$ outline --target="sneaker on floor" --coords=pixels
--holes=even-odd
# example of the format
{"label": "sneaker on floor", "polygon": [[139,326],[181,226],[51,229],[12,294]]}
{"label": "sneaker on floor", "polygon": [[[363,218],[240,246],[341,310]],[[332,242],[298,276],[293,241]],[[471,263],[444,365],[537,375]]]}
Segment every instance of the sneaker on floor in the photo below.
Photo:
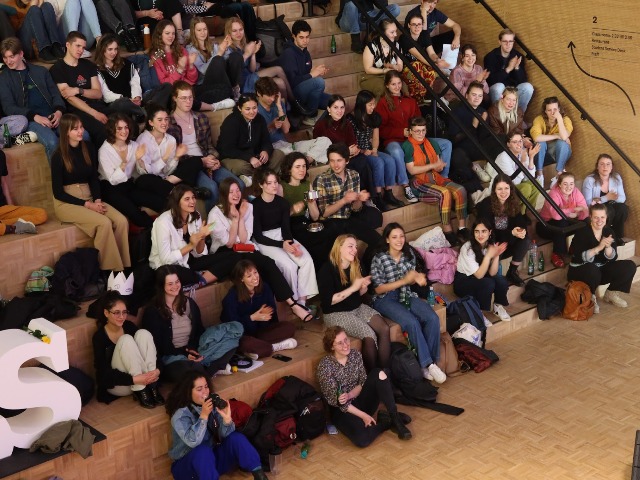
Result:
{"label": "sneaker on floor", "polygon": [[13,142],[14,145],[21,145],[29,143],[33,143],[37,142],[38,138],[36,133],[31,131],[27,131],[27,132],[22,133],[14,137]]}
{"label": "sneaker on floor", "polygon": [[239,177],[245,185],[246,188],[248,188],[252,186],[252,177],[251,177],[244,175],[240,175]]}
{"label": "sneaker on floor", "polygon": [[254,353],[245,353],[244,355],[254,361],[258,360],[259,358],[258,354]]}
{"label": "sneaker on floor", "polygon": [[488,320],[486,316],[483,313],[483,322],[486,328],[492,327],[493,325],[490,320]]}
{"label": "sneaker on floor", "polygon": [[597,302],[597,298],[595,294],[592,294],[592,301],[594,304],[594,314],[599,314],[600,312],[599,306]]}
{"label": "sneaker on floor", "polygon": [[525,283],[523,279],[520,277],[516,268],[509,268],[505,277],[509,283],[515,286],[519,287],[524,286]]}
{"label": "sneaker on floor", "polygon": [[410,186],[405,186],[404,189],[405,197],[409,203],[417,203],[419,200],[413,192]]}
{"label": "sneaker on floor", "polygon": [[604,302],[610,303],[617,307],[622,308],[627,308],[628,304],[625,300],[621,298],[618,291],[607,290],[603,297]]}
{"label": "sneaker on floor", "polygon": [[212,106],[214,111],[217,111],[223,109],[233,108],[236,104],[234,100],[230,98],[228,98],[221,101],[213,103]]}
{"label": "sneaker on floor", "polygon": [[273,344],[273,352],[277,352],[277,351],[293,349],[297,347],[297,341],[293,338],[289,338],[280,342]]}
{"label": "sneaker on floor", "polygon": [[502,321],[511,321],[511,318],[503,306],[497,303],[494,303],[493,308],[493,313],[497,315]]}
{"label": "sneaker on floor", "polygon": [[232,368],[230,364],[227,364],[225,368],[225,369],[218,370],[215,374],[216,375],[223,375],[227,376],[228,375],[232,375]]}
{"label": "sneaker on floor", "polygon": [[554,176],[551,180],[549,189],[551,189],[555,186],[558,181],[558,176]]}
{"label": "sneaker on floor", "polygon": [[446,380],[446,376],[444,372],[434,363],[433,363],[426,368],[428,375],[432,378],[429,380],[432,380],[439,384],[443,384]]}
{"label": "sneaker on floor", "polygon": [[20,217],[14,225],[15,227],[15,234],[36,234],[37,230],[33,222],[26,221],[21,218]]}
{"label": "sneaker on floor", "polygon": [[304,117],[302,121],[303,124],[307,126],[311,126],[311,127],[315,126],[317,118],[315,117]]}
{"label": "sneaker on floor", "polygon": [[472,169],[477,175],[481,182],[489,182],[491,179],[490,175],[478,164],[474,163],[472,163]]}
{"label": "sneaker on floor", "polygon": [[543,189],[544,187],[544,180],[545,182],[544,176],[545,175],[541,174],[537,176],[536,177],[536,181]]}

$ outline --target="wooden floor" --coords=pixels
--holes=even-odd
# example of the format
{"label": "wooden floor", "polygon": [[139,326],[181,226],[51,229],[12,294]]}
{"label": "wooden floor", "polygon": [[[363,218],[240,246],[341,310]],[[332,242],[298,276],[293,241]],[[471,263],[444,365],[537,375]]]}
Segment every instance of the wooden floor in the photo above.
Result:
{"label": "wooden floor", "polygon": [[[573,322],[557,318],[536,324],[498,341],[490,346],[502,357],[499,363],[480,374],[470,373],[447,381],[441,389],[440,400],[466,409],[458,418],[414,408],[402,407],[415,418],[411,426],[413,440],[402,442],[388,431],[367,449],[360,450],[352,446],[342,435],[332,436],[325,435],[313,441],[309,457],[304,461],[291,449],[285,453],[285,464],[282,473],[269,478],[293,480],[338,479],[502,479],[554,479],[630,479],[635,432],[640,426],[640,324],[637,313],[640,305],[640,290],[629,296],[631,306],[626,311],[606,304],[601,305],[601,313],[586,322]],[[239,472],[223,478],[237,479],[248,478],[247,474]]]}

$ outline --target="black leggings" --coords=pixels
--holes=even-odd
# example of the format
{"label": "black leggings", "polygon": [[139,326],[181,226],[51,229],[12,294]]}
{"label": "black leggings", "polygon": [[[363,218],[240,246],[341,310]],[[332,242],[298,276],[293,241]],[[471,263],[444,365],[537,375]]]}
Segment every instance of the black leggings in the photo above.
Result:
{"label": "black leggings", "polygon": [[[568,250],[566,244],[566,235],[561,232],[555,231],[548,228],[540,222],[537,222],[536,227],[536,233],[543,238],[552,240],[553,244],[553,253],[558,254],[566,254]],[[552,226],[565,227],[571,225],[571,222],[567,220],[557,220],[551,219],[546,222]]]}
{"label": "black leggings", "polygon": [[238,2],[228,3],[221,1],[216,3],[203,14],[200,16],[218,16],[222,18],[228,18],[238,16],[244,23],[245,34],[248,42],[256,40],[256,14],[251,4],[247,2]]}
{"label": "black leggings", "polygon": [[[127,217],[130,222],[140,227],[147,228],[151,228],[153,223],[153,219],[139,208],[142,206],[155,209],[152,205],[154,202],[148,202],[147,197],[142,191],[137,189],[134,180],[130,179],[126,182],[114,185],[105,180],[101,180],[101,191],[103,200]],[[163,210],[156,210],[158,212]]]}
{"label": "black leggings", "polygon": [[[373,417],[381,401],[384,405],[391,414],[397,413],[397,409],[390,381],[388,377],[383,380],[379,378],[382,370],[377,368],[370,371],[359,395],[352,403],[353,406]],[[372,425],[367,428],[361,418],[347,412],[343,412],[338,408],[332,406],[331,411],[332,421],[338,429],[358,447],[365,447],[371,444],[384,430],[380,425]]]}
{"label": "black leggings", "polygon": [[389,367],[390,349],[390,327],[383,317],[378,314],[370,318],[368,324],[376,334],[377,340],[377,349],[375,340],[370,337],[364,337],[362,341],[363,342],[362,349],[363,363],[367,372],[374,370],[377,366],[384,369]]}
{"label": "black leggings", "polygon": [[232,84],[227,73],[227,63],[222,56],[214,56],[211,61],[204,75],[203,82],[195,86],[195,94],[201,102],[212,104],[231,97],[232,92],[231,90]]}

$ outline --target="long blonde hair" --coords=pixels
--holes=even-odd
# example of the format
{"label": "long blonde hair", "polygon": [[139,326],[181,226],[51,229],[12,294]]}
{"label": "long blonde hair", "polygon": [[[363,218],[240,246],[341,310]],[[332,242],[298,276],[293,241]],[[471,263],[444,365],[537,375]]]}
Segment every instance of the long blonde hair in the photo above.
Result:
{"label": "long blonde hair", "polygon": [[362,277],[359,258],[356,256],[350,266],[350,277],[348,280],[341,265],[342,263],[340,250],[346,240],[351,238],[357,241],[357,236],[350,234],[342,234],[337,237],[333,245],[329,255],[329,259],[331,263],[339,272],[341,283],[343,285],[347,285]]}
{"label": "long blonde hair", "polygon": [[[204,58],[206,63],[212,56],[213,54],[213,42],[208,34],[208,27],[204,19],[204,18],[196,16],[191,20],[190,25],[190,33],[189,42]],[[199,42],[196,38],[195,31],[195,26],[201,23],[203,23],[207,29],[207,37],[204,42],[204,49],[200,48]]]}
{"label": "long blonde hair", "polygon": [[[224,36],[231,36],[232,25],[235,23],[242,25],[243,28],[245,28],[244,22],[238,17],[233,16],[227,19],[225,23],[224,30]],[[246,30],[245,34],[239,45],[237,45],[234,43],[232,44],[232,48],[239,49],[243,51],[247,43],[246,38]]]}

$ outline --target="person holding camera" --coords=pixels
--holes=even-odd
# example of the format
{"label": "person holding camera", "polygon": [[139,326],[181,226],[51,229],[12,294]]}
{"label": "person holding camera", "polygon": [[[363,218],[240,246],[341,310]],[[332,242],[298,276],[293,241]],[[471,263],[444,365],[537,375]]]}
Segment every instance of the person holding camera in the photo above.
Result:
{"label": "person holding camera", "polygon": [[177,480],[190,480],[194,478],[201,480],[216,480],[221,475],[238,468],[252,472],[254,480],[269,480],[262,468],[259,455],[243,434],[235,431],[235,425],[232,419],[230,404],[214,392],[211,378],[193,370],[187,372],[172,391],[167,401],[166,410],[171,417],[172,446],[168,453],[172,461],[171,470],[173,477]]}

